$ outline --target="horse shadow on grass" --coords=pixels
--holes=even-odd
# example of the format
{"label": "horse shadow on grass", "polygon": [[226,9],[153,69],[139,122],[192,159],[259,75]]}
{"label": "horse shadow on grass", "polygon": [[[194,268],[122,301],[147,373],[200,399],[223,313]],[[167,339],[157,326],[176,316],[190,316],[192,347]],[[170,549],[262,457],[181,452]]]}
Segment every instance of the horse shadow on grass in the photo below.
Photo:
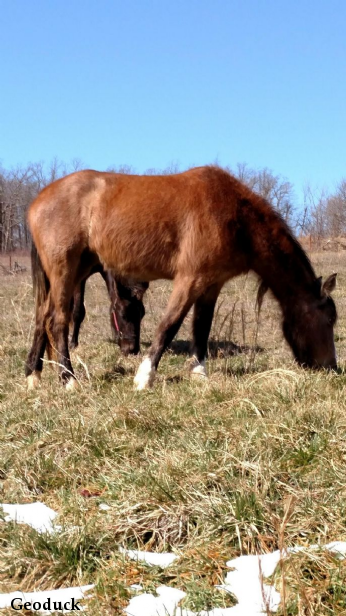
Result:
{"label": "horse shadow on grass", "polygon": [[108,370],[100,376],[100,380],[106,382],[111,383],[120,379],[127,375],[136,373],[133,367],[126,368],[121,364],[116,364],[112,369]]}
{"label": "horse shadow on grass", "polygon": [[[261,371],[258,366],[254,367],[254,360],[257,353],[264,353],[266,349],[258,345],[239,345],[231,341],[210,339],[208,343],[208,350],[207,359],[224,359],[244,355],[249,356],[249,361],[245,364],[221,367],[221,371],[228,376],[242,376],[251,373]],[[168,348],[173,354],[190,356],[190,342],[186,340],[174,340]],[[167,379],[168,382],[174,382],[179,379],[181,380],[184,377],[172,377],[172,379]]]}
{"label": "horse shadow on grass", "polygon": [[[239,345],[231,341],[210,339],[208,343],[208,353],[207,357],[213,359],[231,357],[243,354],[257,353],[261,353],[266,350],[258,345],[253,346],[247,345]],[[190,341],[177,339],[179,340],[174,340],[168,348],[173,354],[180,355],[190,355]]]}
{"label": "horse shadow on grass", "polygon": [[[262,353],[266,350],[258,345],[251,346],[249,345],[239,345],[231,341],[221,340],[215,340],[211,339],[208,344],[208,359],[220,359],[242,355],[254,355],[258,353]],[[109,370],[102,375],[101,380],[108,382],[113,382],[125,376],[134,375],[136,370],[134,366],[125,366],[120,363],[115,365],[113,369]],[[190,340],[177,339],[173,341],[168,347],[167,352],[176,355],[190,357]],[[247,374],[254,370],[249,366],[239,366],[232,368],[226,368],[226,375],[238,375]],[[167,379],[168,382],[173,383],[181,381],[184,377],[176,375]],[[150,346],[150,342],[142,342],[142,353],[143,355]]]}

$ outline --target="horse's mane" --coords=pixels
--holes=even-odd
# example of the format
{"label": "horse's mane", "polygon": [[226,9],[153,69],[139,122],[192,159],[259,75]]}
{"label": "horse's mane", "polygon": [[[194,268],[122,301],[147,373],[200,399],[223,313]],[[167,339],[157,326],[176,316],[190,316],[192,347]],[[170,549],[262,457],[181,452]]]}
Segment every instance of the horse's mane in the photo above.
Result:
{"label": "horse's mane", "polygon": [[[281,249],[276,256],[282,259],[289,254],[291,259],[295,264],[299,264],[299,271],[303,270],[308,283],[311,284],[316,280],[316,276],[313,267],[309,258],[305,251],[295,236],[290,226],[280,213],[268,200],[245,184],[240,180],[227,171],[231,180],[237,187],[240,192],[240,198],[242,202],[251,205],[252,210],[261,212],[262,216],[267,215],[269,228],[280,230],[282,239],[285,238],[286,242],[290,246],[290,250],[286,252],[284,247],[280,246],[280,242],[276,239],[273,247]],[[256,305],[258,313],[260,312],[264,297],[270,286],[262,277],[257,292]]]}
{"label": "horse's mane", "polygon": [[[293,249],[293,253],[297,261],[304,267],[305,271],[311,279],[312,283],[317,279],[312,265],[310,259],[293,233],[288,223],[284,220],[282,216],[268,201],[264,199],[266,203],[272,210],[277,220],[280,224],[281,228],[285,233],[286,237],[290,242]],[[270,287],[263,279],[259,283],[256,298],[256,308],[258,316],[259,316],[262,306],[264,297]]]}

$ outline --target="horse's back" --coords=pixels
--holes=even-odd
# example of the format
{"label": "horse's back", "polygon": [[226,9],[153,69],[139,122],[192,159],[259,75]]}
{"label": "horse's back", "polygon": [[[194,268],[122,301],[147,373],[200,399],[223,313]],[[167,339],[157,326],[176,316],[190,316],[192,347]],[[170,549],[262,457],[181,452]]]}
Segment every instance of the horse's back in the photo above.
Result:
{"label": "horse's back", "polygon": [[121,273],[129,277],[150,280],[157,278],[174,278],[178,269],[188,271],[197,269],[212,256],[208,252],[208,245],[220,247],[220,211],[216,216],[214,210],[220,196],[215,194],[218,190],[218,169],[215,173],[207,167],[200,167],[178,174],[170,175],[152,176],[106,175],[105,180],[106,186],[101,200],[93,210],[90,227],[90,244],[93,251],[102,256],[104,267],[111,269],[115,262]]}
{"label": "horse's back", "polygon": [[125,276],[145,280],[152,280],[156,278],[174,278],[178,270],[203,269],[213,257],[221,261],[226,247],[227,222],[234,214],[230,200],[230,183],[235,182],[233,192],[239,190],[238,182],[226,172],[216,167],[199,167],[178,174],[147,176],[111,173],[88,170],[77,172],[59,180],[44,189],[30,207],[28,218],[37,248],[44,239],[45,246],[50,246],[51,259],[56,259],[63,250],[80,252],[85,249],[96,255],[104,267]]}

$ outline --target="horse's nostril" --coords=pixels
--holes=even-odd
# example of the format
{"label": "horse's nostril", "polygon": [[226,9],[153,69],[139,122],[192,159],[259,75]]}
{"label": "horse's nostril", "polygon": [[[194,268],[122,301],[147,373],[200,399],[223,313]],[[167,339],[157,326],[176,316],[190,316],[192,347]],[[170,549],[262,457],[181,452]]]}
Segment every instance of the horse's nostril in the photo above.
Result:
{"label": "horse's nostril", "polygon": [[124,355],[126,355],[134,353],[135,346],[134,342],[130,341],[121,340],[120,345],[121,350]]}

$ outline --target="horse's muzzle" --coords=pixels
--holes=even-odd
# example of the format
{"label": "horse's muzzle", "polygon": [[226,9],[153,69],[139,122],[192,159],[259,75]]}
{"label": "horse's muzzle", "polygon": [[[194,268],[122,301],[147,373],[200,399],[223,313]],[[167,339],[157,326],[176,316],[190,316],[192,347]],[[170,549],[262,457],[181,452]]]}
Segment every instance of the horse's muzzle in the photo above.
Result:
{"label": "horse's muzzle", "polygon": [[138,354],[140,350],[138,342],[133,339],[127,339],[121,338],[119,341],[119,345],[122,353],[126,356],[130,354],[136,355]]}

